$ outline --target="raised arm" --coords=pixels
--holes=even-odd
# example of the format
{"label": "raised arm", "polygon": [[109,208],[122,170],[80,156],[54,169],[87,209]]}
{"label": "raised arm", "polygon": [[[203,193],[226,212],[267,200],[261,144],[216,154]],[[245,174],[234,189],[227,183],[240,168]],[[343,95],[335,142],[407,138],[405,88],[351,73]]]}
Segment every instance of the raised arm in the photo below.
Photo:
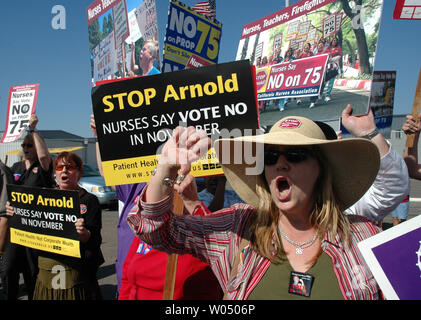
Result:
{"label": "raised arm", "polygon": [[38,117],[34,114],[32,114],[29,121],[29,128],[32,135],[37,153],[38,159],[40,163],[42,168],[44,171],[48,171],[50,165],[52,161],[46,144],[42,137],[41,137],[37,131],[35,131],[38,121]]}
{"label": "raised arm", "polygon": [[210,140],[204,131],[196,131],[194,127],[177,127],[174,131],[172,136],[165,144],[154,175],[150,179],[146,192],[146,202],[157,202],[165,198],[173,192],[173,184],[179,184],[190,171],[192,162],[196,161],[199,157],[207,152],[210,146]]}
{"label": "raised arm", "polygon": [[[373,184],[362,198],[356,203],[344,212],[348,214],[355,214],[364,216],[374,221],[381,221],[396,208],[399,204],[410,192],[408,172],[403,158],[391,147],[380,132],[370,139],[377,145],[381,158],[379,171]],[[366,115],[356,117],[350,115],[352,108],[348,105],[343,112],[342,122],[346,129],[352,133],[355,137],[362,137],[373,132],[376,128],[373,115],[371,111]]]}
{"label": "raised arm", "polygon": [[[352,134],[356,137],[364,137],[369,134],[374,133],[376,129],[376,125],[374,121],[374,116],[371,109],[367,115],[353,116],[351,115],[352,111],[352,107],[348,103],[348,106],[343,110],[342,115],[342,122],[345,128]],[[376,144],[379,150],[381,158],[388,153],[389,149],[390,149],[389,145],[382,134],[379,131],[376,135],[371,138],[371,141]]]}
{"label": "raised arm", "polygon": [[[97,140],[95,143],[96,153],[96,158],[97,166],[101,176],[104,176],[103,171],[102,165],[101,156],[99,148],[99,144]],[[93,113],[91,116],[90,123],[90,127],[95,137],[97,137],[96,126],[95,121]]]}
{"label": "raised arm", "polygon": [[133,42],[131,45],[131,70],[135,75],[139,68],[137,64],[136,66],[135,51],[135,45]]}

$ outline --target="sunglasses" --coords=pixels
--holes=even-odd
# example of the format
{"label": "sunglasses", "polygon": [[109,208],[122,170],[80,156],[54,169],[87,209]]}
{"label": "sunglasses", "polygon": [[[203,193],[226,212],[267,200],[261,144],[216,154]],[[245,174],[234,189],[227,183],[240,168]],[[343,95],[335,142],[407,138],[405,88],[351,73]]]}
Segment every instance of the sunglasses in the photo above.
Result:
{"label": "sunglasses", "polygon": [[76,167],[72,165],[57,165],[55,169],[60,172],[64,170],[65,167],[69,172],[73,172],[77,170],[77,167]]}
{"label": "sunglasses", "polygon": [[293,148],[295,149],[289,149],[283,152],[275,150],[265,150],[264,153],[264,164],[270,166],[275,165],[281,155],[285,157],[286,160],[291,163],[300,163],[308,159],[309,156],[311,156],[311,151],[308,149],[302,148],[304,149],[299,149]]}
{"label": "sunglasses", "polygon": [[27,148],[32,148],[34,145],[30,143],[25,143],[27,144],[23,143],[21,145],[22,148],[29,147]]}

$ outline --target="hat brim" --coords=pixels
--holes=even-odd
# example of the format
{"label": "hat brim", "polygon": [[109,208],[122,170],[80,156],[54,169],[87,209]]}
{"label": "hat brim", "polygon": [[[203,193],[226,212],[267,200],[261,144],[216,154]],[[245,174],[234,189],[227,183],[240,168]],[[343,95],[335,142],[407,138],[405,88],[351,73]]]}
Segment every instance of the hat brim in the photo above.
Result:
{"label": "hat brim", "polygon": [[[331,169],[333,178],[333,188],[343,210],[351,206],[361,198],[373,183],[380,166],[380,158],[377,146],[369,140],[358,138],[354,138],[335,140],[313,139],[298,133],[280,132],[275,132],[262,135],[241,137],[230,139],[219,139],[215,141],[214,147],[227,180],[239,196],[247,203],[257,209],[259,204],[259,198],[256,192],[257,179],[263,179],[262,174],[249,174],[256,171],[256,163],[251,163],[249,158],[245,160],[245,154],[238,155],[244,149],[238,149],[239,145],[251,147],[254,151],[258,150],[258,155],[254,158],[261,161],[263,167],[263,158],[262,149],[256,148],[258,144],[269,144],[283,146],[319,146]],[[240,156],[243,161],[238,161]]]}

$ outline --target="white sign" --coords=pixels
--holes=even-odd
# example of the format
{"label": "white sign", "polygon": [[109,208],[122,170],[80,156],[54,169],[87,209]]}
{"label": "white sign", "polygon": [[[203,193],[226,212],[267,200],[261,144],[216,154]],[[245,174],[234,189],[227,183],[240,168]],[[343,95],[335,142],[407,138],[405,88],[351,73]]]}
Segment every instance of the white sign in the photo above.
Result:
{"label": "white sign", "polygon": [[306,21],[299,24],[298,33],[296,37],[298,38],[296,39],[304,39],[299,41],[304,41],[306,40],[310,29],[311,23],[310,21]]}
{"label": "white sign", "polygon": [[127,44],[131,44],[134,43],[142,37],[142,35],[139,28],[135,13],[136,9],[134,9],[128,13],[129,25],[130,34],[128,38],[127,37],[125,41]]}
{"label": "white sign", "polygon": [[144,40],[148,40],[152,39],[157,40],[158,38],[158,31],[157,16],[155,0],[144,0],[142,4],[136,9],[136,16],[139,28]]}
{"label": "white sign", "polygon": [[326,38],[331,35],[335,33],[336,29],[336,14],[332,14],[323,19],[323,37]]}
{"label": "white sign", "polygon": [[295,39],[298,32],[298,30],[300,22],[299,20],[291,22],[288,26],[288,31],[286,39],[288,41]]}
{"label": "white sign", "polygon": [[20,138],[29,124],[30,116],[35,113],[35,109],[39,85],[40,84],[31,84],[29,85],[15,86],[10,88],[6,125],[3,137],[2,138],[1,143],[10,143]]}
{"label": "white sign", "polygon": [[114,74],[118,71],[116,62],[117,60],[117,53],[114,46],[114,32],[111,32],[107,37],[102,40],[100,44],[95,47],[92,51],[93,58],[94,62],[94,83],[101,80],[106,80],[110,78]]}
{"label": "white sign", "polygon": [[129,34],[129,27],[127,13],[126,5],[126,1],[122,0],[117,4],[113,7],[113,18],[114,26],[115,42],[115,46],[116,48],[120,46],[121,48],[121,43],[126,39]]}

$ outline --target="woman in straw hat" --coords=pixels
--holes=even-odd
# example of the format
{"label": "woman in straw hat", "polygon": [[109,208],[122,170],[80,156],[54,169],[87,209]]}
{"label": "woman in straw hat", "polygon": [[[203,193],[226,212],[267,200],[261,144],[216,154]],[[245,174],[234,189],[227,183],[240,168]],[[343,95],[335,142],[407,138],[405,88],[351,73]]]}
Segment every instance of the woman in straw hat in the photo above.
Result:
{"label": "woman in straw hat", "polygon": [[[378,228],[362,217],[344,215],[343,211],[354,203],[367,191],[377,174],[380,160],[378,148],[369,139],[356,139],[328,140],[318,125],[309,119],[301,117],[287,117],[277,122],[268,133],[263,135],[217,140],[214,146],[225,174],[232,187],[247,204],[239,204],[219,211],[209,217],[178,216],[172,213],[173,192],[183,188],[182,176],[189,172],[191,163],[208,149],[209,140],[204,132],[198,132],[192,127],[175,129],[172,138],[165,144],[162,155],[154,175],[140,197],[139,212],[128,217],[128,221],[137,236],[157,249],[173,253],[190,253],[208,262],[226,293],[226,299],[380,299],[380,291],[357,246],[358,242],[379,232]],[[262,155],[253,165],[247,157],[251,149],[255,155]],[[297,286],[297,276],[303,285]]]}

